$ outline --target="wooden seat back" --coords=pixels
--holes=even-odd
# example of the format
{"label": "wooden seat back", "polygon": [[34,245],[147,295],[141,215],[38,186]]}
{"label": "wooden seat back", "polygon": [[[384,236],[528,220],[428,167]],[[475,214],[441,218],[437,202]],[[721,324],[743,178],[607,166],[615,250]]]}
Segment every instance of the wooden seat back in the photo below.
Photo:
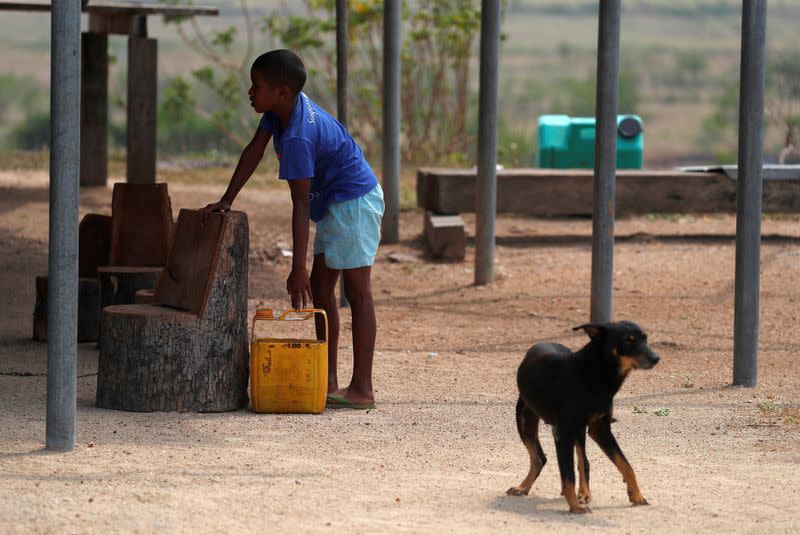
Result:
{"label": "wooden seat back", "polygon": [[172,208],[166,183],[147,184],[115,183],[112,200],[112,231],[109,264],[117,266],[164,266],[167,261],[173,230]]}

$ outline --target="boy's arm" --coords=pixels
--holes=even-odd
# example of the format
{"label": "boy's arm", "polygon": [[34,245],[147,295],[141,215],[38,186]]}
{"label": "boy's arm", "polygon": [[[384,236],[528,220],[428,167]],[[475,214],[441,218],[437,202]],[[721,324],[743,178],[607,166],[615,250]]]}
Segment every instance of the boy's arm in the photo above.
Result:
{"label": "boy's arm", "polygon": [[289,181],[293,206],[292,217],[293,252],[293,263],[291,272],[287,280],[287,290],[291,298],[292,306],[295,310],[305,308],[313,302],[310,281],[306,265],[309,234],[310,199],[311,179],[295,179]]}
{"label": "boy's arm", "polygon": [[260,162],[272,135],[262,129],[258,128],[252,140],[244,149],[225,193],[222,197],[220,201],[208,205],[200,210],[204,216],[211,212],[218,211],[224,212],[230,210],[234,200],[239,192],[252,175]]}

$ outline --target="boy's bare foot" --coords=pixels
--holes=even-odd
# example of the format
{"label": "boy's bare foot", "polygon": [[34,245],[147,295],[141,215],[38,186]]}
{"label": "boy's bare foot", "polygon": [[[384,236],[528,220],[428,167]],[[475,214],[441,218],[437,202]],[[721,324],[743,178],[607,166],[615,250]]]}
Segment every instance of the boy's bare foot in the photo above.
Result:
{"label": "boy's bare foot", "polygon": [[359,404],[374,404],[374,395],[370,395],[358,392],[348,386],[348,387],[339,389],[334,392],[329,392],[328,395],[333,395],[340,396],[352,402]]}

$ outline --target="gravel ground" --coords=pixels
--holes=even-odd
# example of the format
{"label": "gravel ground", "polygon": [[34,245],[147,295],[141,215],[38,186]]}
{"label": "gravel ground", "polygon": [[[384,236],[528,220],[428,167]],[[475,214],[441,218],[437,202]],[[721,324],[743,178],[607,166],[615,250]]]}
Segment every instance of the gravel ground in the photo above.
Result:
{"label": "gravel ground", "polygon": [[[651,506],[631,508],[620,476],[593,443],[587,448],[592,467],[593,515],[566,515],[549,429],[541,429],[542,444],[550,460],[528,497],[504,496],[527,472],[527,454],[517,436],[514,421],[515,369],[530,344],[549,339],[578,348],[586,338],[570,329],[588,319],[591,221],[501,217],[498,221],[497,282],[487,287],[472,286],[473,246],[465,263],[441,264],[426,261],[419,250],[420,212],[402,213],[402,243],[381,248],[373,277],[379,326],[375,370],[377,409],[369,411],[327,411],[320,415],[258,415],[246,410],[224,414],[136,414],[94,408],[97,354],[92,343],[79,347],[77,448],[70,454],[44,453],[46,345],[29,341],[34,297],[34,275],[47,272],[47,175],[40,172],[0,172],[0,396],[0,533],[256,533],[460,533],[536,531],[569,532],[589,528],[605,532],[798,532],[800,528],[800,377],[798,313],[800,298],[800,216],[769,217],[764,220],[759,388],[731,388],[735,219],[729,215],[625,218],[617,223],[614,316],[642,323],[663,360],[651,371],[634,372],[616,398],[614,431]],[[289,197],[283,187],[246,189],[238,207],[249,212],[251,232],[250,306],[287,307],[284,287],[291,260],[280,255],[281,245],[291,243]],[[221,195],[218,187],[170,183],[173,208],[201,206]],[[81,213],[110,211],[110,188],[81,192]],[[343,329],[340,383],[349,378],[349,329]],[[399,253],[400,263],[388,260],[389,253]],[[475,220],[466,216],[470,234]]]}

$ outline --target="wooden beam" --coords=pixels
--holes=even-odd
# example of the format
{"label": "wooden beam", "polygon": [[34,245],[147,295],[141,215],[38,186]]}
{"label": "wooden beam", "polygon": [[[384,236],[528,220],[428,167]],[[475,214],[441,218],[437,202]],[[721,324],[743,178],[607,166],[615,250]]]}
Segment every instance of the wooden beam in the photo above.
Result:
{"label": "wooden beam", "polygon": [[84,7],[84,11],[90,13],[125,13],[133,15],[174,15],[197,16],[215,16],[219,14],[218,8],[207,6],[187,6],[152,3],[144,4],[117,2],[97,2],[91,1],[88,5]]}
{"label": "wooden beam", "polygon": [[[621,170],[617,172],[617,215],[649,213],[714,212],[734,213],[736,209],[736,182],[721,173],[699,173],[667,171]],[[529,215],[587,215],[592,213],[592,170],[516,169],[498,171],[497,211]],[[474,170],[448,169],[419,169],[417,180],[418,203],[420,207],[442,214],[470,213],[475,211],[476,174]],[[764,180],[763,212],[800,212],[800,179],[794,180]]]}
{"label": "wooden beam", "polygon": [[127,182],[132,183],[155,183],[156,153],[156,117],[157,95],[157,40],[145,37],[131,36],[128,40],[128,90],[127,113]]}
{"label": "wooden beam", "polygon": [[[151,15],[212,16],[220,15],[218,8],[207,6],[187,6],[158,4],[154,3],[142,4],[119,2],[91,2],[87,5],[83,6],[82,11],[86,13],[94,14]],[[46,12],[51,10],[51,1],[16,2],[0,1],[0,11]]]}
{"label": "wooden beam", "polygon": [[51,11],[51,2],[0,2],[0,11],[14,11],[37,12]]}
{"label": "wooden beam", "polygon": [[80,186],[105,186],[107,178],[107,153],[108,97],[108,36],[84,32],[82,37],[81,102],[80,177]]}
{"label": "wooden beam", "polygon": [[147,36],[147,17],[143,15],[119,14],[101,14],[93,13],[89,15],[89,31],[93,33],[104,34],[114,34],[145,37]]}

